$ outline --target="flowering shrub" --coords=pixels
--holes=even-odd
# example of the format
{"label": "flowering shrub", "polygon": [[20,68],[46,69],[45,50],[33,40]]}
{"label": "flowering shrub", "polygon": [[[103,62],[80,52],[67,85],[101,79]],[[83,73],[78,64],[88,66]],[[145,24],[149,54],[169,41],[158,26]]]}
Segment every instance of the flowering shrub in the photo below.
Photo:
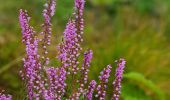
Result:
{"label": "flowering shrub", "polygon": [[[88,78],[89,69],[93,54],[92,50],[86,50],[84,54],[84,58],[81,66],[78,58],[83,50],[80,45],[83,40],[82,37],[84,26],[83,14],[85,1],[83,0],[75,0],[75,4],[74,11],[71,18],[69,19],[65,29],[63,38],[62,42],[57,45],[58,53],[57,58],[61,63],[59,67],[49,66],[50,60],[48,56],[48,51],[47,47],[50,45],[51,41],[51,19],[55,12],[55,8],[56,4],[55,0],[48,0],[43,11],[44,22],[42,25],[42,31],[39,33],[35,32],[33,27],[29,25],[30,18],[28,15],[26,10],[20,9],[19,20],[22,31],[22,41],[26,46],[26,55],[23,59],[24,64],[23,68],[20,72],[23,81],[25,81],[27,90],[27,96],[29,100],[34,100],[34,99],[38,100],[42,99],[49,100],[60,100],[66,98],[70,100],[78,100],[81,98],[91,100],[95,97],[101,100],[105,100],[108,81],[108,79],[110,76],[111,69],[111,65],[109,65],[101,71],[99,78],[99,84],[94,80],[90,81]],[[113,83],[113,89],[114,87],[113,93],[112,100],[117,100],[119,99],[123,70],[125,66],[125,59],[121,59],[116,62],[118,67],[116,70],[115,79]],[[0,94],[0,100],[10,100],[12,96],[7,96]],[[70,83],[68,83],[66,79],[68,79],[71,78]]]}

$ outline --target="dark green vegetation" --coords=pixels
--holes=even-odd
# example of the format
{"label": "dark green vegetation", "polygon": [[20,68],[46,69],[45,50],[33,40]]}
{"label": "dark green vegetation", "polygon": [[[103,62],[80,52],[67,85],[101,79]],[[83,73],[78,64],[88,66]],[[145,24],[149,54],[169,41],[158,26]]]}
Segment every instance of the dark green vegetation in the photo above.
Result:
{"label": "dark green vegetation", "polygon": [[[88,47],[92,49],[94,53],[90,74],[90,79],[97,79],[100,71],[109,63],[114,63],[114,61],[120,57],[124,57],[127,61],[127,66],[125,70],[125,75],[123,82],[122,95],[121,95],[124,100],[168,100],[170,97],[170,77],[169,79],[170,73],[170,0],[88,0],[86,4],[85,15],[85,27],[83,47],[86,49]],[[30,16],[32,16],[32,20],[31,24],[39,31],[38,27],[41,25],[42,21],[41,11],[42,11],[45,0],[0,0],[0,91],[4,89],[8,93],[13,95],[14,99],[19,100],[25,96],[23,83],[22,83],[18,74],[19,68],[20,70],[22,66],[21,59],[24,54],[24,47],[21,41],[21,34],[19,26],[18,17],[18,13],[20,8],[24,8],[28,10]],[[73,4],[73,0],[57,0],[57,10],[55,15],[53,19],[53,44],[50,48],[50,58],[52,58],[51,65],[56,65],[56,46],[62,38],[61,35],[65,27],[67,20],[70,16],[72,11]],[[109,88],[108,93],[112,94],[112,88]],[[110,82],[112,82],[112,78],[110,78]]]}

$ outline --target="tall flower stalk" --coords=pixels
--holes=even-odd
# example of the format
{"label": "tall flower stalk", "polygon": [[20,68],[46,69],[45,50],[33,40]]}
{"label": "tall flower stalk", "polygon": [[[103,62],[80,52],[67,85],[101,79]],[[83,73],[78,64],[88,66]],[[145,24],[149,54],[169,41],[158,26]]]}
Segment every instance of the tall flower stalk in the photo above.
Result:
{"label": "tall flower stalk", "polygon": [[81,72],[80,70],[81,74],[80,78],[82,79],[79,80],[80,86],[79,91],[82,92],[83,92],[84,87],[87,83],[88,79],[88,75],[89,69],[93,54],[92,50],[89,50],[84,53],[84,58],[81,70]]}
{"label": "tall flower stalk", "polygon": [[66,26],[66,28],[64,32],[64,37],[63,42],[59,44],[58,49],[59,49],[58,58],[61,62],[62,63],[62,67],[66,68],[67,69],[75,74],[76,74],[76,70],[78,70],[78,67],[77,66],[79,62],[77,60],[77,56],[78,58],[79,54],[77,54],[78,50],[76,47],[80,45],[77,42],[77,35],[76,31],[75,22],[73,20],[69,20],[69,21]]}
{"label": "tall flower stalk", "polygon": [[24,66],[24,68],[22,72],[20,73],[22,73],[22,77],[26,82],[27,86],[28,96],[30,99],[37,98],[39,98],[39,93],[36,91],[38,90],[42,87],[40,87],[41,83],[40,85],[41,77],[40,71],[41,69],[41,63],[39,61],[39,57],[40,57],[38,53],[38,39],[35,35],[35,31],[33,31],[33,29],[29,24],[30,17],[28,16],[27,11],[25,11],[21,9],[20,12],[19,21],[20,19],[20,24],[22,29],[23,39],[23,43],[25,43],[26,47],[26,56],[27,57],[23,58]]}
{"label": "tall flower stalk", "polygon": [[125,67],[126,61],[123,59],[118,59],[120,60],[116,61],[118,68],[117,67],[115,76],[116,77],[113,83],[113,86],[114,88],[112,100],[119,100],[120,95],[121,91],[120,93],[121,85],[121,81],[123,76],[123,72]]}
{"label": "tall flower stalk", "polygon": [[87,90],[85,87],[86,83],[87,85],[88,78],[88,74],[90,65],[92,58],[93,53],[92,50],[87,50],[84,54],[84,58],[82,66],[80,70],[80,79],[76,81],[79,83],[79,86],[77,90],[75,91],[74,92],[70,97],[71,100],[74,99],[74,100],[78,100],[80,97],[80,95],[84,95],[83,96],[86,94],[86,90]]}
{"label": "tall flower stalk", "polygon": [[43,6],[45,6],[45,9],[43,11],[44,23],[42,25],[42,30],[41,35],[43,35],[43,36],[42,40],[41,38],[43,51],[42,54],[43,54],[41,58],[42,58],[43,62],[43,65],[48,65],[49,61],[49,57],[47,56],[48,52],[47,47],[48,46],[51,44],[51,38],[52,30],[51,25],[52,27],[51,21],[51,17],[54,15],[55,11],[56,1],[54,0],[47,0],[47,3]]}
{"label": "tall flower stalk", "polygon": [[109,65],[105,68],[104,69],[100,74],[99,78],[100,82],[98,86],[97,87],[97,93],[96,97],[100,98],[98,99],[101,100],[105,100],[107,86],[109,76],[110,78],[111,67],[112,69],[111,65]]}
{"label": "tall flower stalk", "polygon": [[97,84],[95,80],[92,80],[89,85],[88,88],[86,95],[87,100],[92,100],[93,97],[93,93],[95,89],[96,85]]}
{"label": "tall flower stalk", "polygon": [[76,31],[78,35],[77,38],[78,36],[78,41],[81,42],[83,41],[82,36],[84,28],[84,23],[83,14],[85,2],[85,0],[75,0],[75,5],[74,9],[75,7],[75,12],[73,13],[75,16],[76,28],[77,30]]}
{"label": "tall flower stalk", "polygon": [[[66,67],[66,70],[68,70],[68,74],[71,74],[72,78],[72,92],[73,92],[70,98],[74,98],[74,99],[79,97],[80,95],[80,93],[79,92],[83,90],[80,87],[77,92],[77,90],[74,84],[76,81],[76,75],[80,70],[79,66],[78,68],[79,63],[78,59],[80,54],[80,52],[82,49],[80,45],[83,40],[82,37],[84,27],[83,16],[84,5],[85,1],[83,0],[75,0],[75,3],[73,16],[76,16],[72,19],[69,19],[68,23],[67,24],[66,28],[64,32],[64,38],[62,43],[58,46],[59,50],[59,55],[58,57],[62,63],[62,66]],[[82,86],[81,84],[80,86]]]}

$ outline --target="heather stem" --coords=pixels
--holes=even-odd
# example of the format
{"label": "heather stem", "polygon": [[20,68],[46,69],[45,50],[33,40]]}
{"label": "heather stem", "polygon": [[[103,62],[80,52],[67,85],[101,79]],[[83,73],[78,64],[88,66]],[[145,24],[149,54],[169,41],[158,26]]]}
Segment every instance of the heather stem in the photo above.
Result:
{"label": "heather stem", "polygon": [[55,0],[48,0],[48,1],[45,5],[45,9],[43,11],[44,22],[42,26],[43,30],[41,33],[43,35],[42,44],[43,51],[41,52],[43,53],[42,60],[43,63],[41,64],[43,65],[45,64],[46,66],[49,62],[49,57],[47,56],[48,52],[47,50],[47,46],[49,46],[51,42],[51,36],[52,32],[51,25],[52,27],[51,21],[51,17],[54,15],[56,3]]}
{"label": "heather stem", "polygon": [[109,65],[105,68],[104,69],[100,74],[101,74],[99,77],[100,83],[97,87],[97,91],[99,93],[95,96],[100,98],[98,99],[100,100],[105,100],[106,92],[107,85],[109,76],[110,76],[111,68],[112,68],[111,65]]}
{"label": "heather stem", "polygon": [[[77,54],[78,56],[75,58],[77,62],[78,59],[79,53],[82,49],[80,46],[80,44],[83,40],[82,37],[84,26],[83,13],[85,1],[83,0],[75,0],[75,12],[72,14],[75,15],[75,24],[77,36],[76,35],[77,38],[76,43],[79,45],[76,45]],[[77,94],[76,91],[74,84],[73,86],[73,91],[74,89],[72,96],[70,97],[74,99],[78,98],[78,96],[74,94]],[[76,74],[78,70],[78,66],[76,65],[74,65],[74,69],[76,69],[75,72]],[[75,82],[75,78],[74,80],[73,78],[75,77],[74,73],[72,73],[72,78],[74,81],[71,82]],[[79,94],[81,93],[77,93]]]}
{"label": "heather stem", "polygon": [[112,100],[119,100],[119,98],[121,91],[120,93],[121,86],[121,82],[123,75],[122,77],[125,66],[126,61],[123,59],[118,59],[120,60],[116,61],[118,68],[117,67],[115,76],[116,77],[114,81],[113,82],[113,89],[114,87],[113,93]]}
{"label": "heather stem", "polygon": [[[80,98],[80,95],[83,94],[84,96],[85,92],[85,86],[87,83],[89,69],[92,57],[93,53],[92,50],[89,50],[85,52],[84,55],[84,59],[82,67],[80,71],[81,76],[80,74],[80,80],[78,80],[79,86],[80,84],[79,88],[74,90],[72,95],[71,98],[73,98],[77,100],[77,98]],[[74,84],[75,81],[75,78],[74,80],[73,78],[74,81],[72,81],[73,83],[71,84]]]}
{"label": "heather stem", "polygon": [[79,82],[80,85],[79,90],[81,92],[83,92],[84,87],[87,83],[88,78],[88,74],[91,61],[93,54],[92,50],[89,50],[85,52],[84,55],[84,59],[82,67],[80,73],[81,71],[80,75],[81,74]]}

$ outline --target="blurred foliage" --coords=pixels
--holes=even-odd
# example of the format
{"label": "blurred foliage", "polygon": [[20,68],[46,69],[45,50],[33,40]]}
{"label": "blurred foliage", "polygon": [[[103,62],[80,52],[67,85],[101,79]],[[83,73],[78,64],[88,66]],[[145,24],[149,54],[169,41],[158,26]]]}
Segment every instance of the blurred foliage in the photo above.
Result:
{"label": "blurred foliage", "polygon": [[90,0],[91,3],[96,6],[104,5],[108,5],[113,3],[115,0]]}
{"label": "blurred foliage", "polygon": [[[123,80],[122,97],[123,100],[164,100],[164,95],[166,100],[170,97],[170,78],[169,80],[170,72],[170,43],[170,28],[169,30],[170,22],[170,0],[87,0],[86,4],[85,15],[85,27],[83,47],[84,49],[91,48],[94,52],[94,56],[90,70],[90,79],[94,79],[98,80],[98,76],[100,71],[108,64],[113,64],[114,60],[123,57],[127,60],[127,66],[125,70],[125,79]],[[0,0],[0,77],[0,90],[8,90],[5,92],[12,94],[15,98],[13,99],[20,100],[25,96],[25,91],[24,84],[21,80],[18,74],[19,71],[22,67],[21,58],[24,54],[24,47],[21,41],[21,32],[18,21],[18,12],[20,8],[27,9],[29,14],[32,18],[31,23],[36,29],[36,31],[40,31],[39,27],[43,21],[41,14],[45,0]],[[49,55],[52,60],[50,63],[52,65],[57,65],[56,58],[55,60],[56,52],[56,45],[61,41],[62,33],[65,27],[66,23],[68,19],[71,15],[73,10],[73,0],[58,0],[57,3],[56,13],[53,19],[53,35],[52,40],[53,40]],[[107,96],[111,96],[112,92],[111,83],[113,81],[113,77],[109,78],[110,83],[108,91],[109,95]],[[114,76],[114,72],[116,67],[117,66],[113,65],[113,72],[111,76]]]}
{"label": "blurred foliage", "polygon": [[[150,97],[150,99],[152,98],[153,100],[157,99],[160,100],[164,100],[164,95],[160,89],[151,81],[145,78],[142,74],[134,72],[132,72],[125,74],[124,77],[125,78],[130,81],[131,81],[131,85],[130,83],[128,87],[128,83],[127,85],[123,85],[123,90],[121,91],[125,92],[121,94],[124,95],[125,99],[126,100],[140,100],[138,99],[139,97],[146,100],[148,100]],[[145,94],[141,95],[142,94],[142,91],[141,90],[144,90],[143,93],[147,93],[149,95],[151,95],[147,97]],[[138,87],[136,88],[133,87],[136,85],[138,85]],[[125,90],[126,92],[123,91]],[[139,96],[143,96],[141,97]],[[140,86],[140,89],[139,88]]]}

